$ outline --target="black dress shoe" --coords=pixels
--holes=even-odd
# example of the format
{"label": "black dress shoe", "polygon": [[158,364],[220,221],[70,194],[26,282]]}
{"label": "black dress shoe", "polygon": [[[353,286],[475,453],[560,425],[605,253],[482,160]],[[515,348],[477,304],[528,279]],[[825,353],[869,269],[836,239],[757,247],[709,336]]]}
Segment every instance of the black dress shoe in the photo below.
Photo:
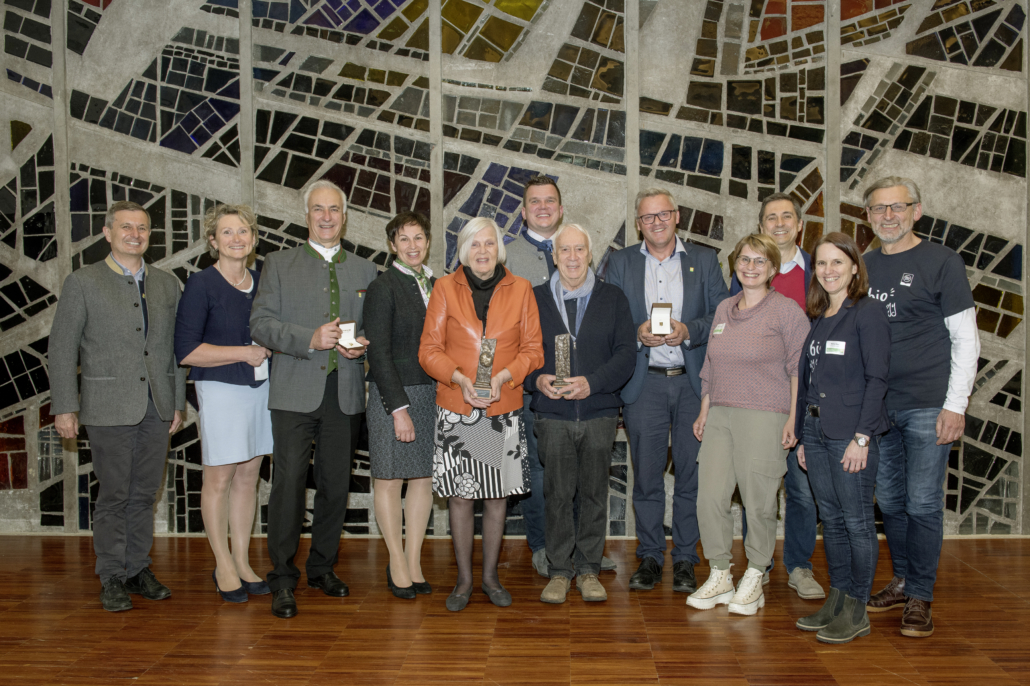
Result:
{"label": "black dress shoe", "polygon": [[117,578],[111,578],[103,583],[100,598],[103,607],[106,611],[113,612],[117,612],[131,610],[133,606],[131,599],[128,594],[122,581]]}
{"label": "black dress shoe", "polygon": [[263,580],[255,582],[250,582],[242,579],[240,579],[242,588],[250,595],[266,595],[272,593],[266,581]]}
{"label": "black dress shoe", "polygon": [[422,582],[413,582],[413,586],[417,594],[425,594],[427,595],[432,593],[432,587],[428,582],[424,581]]}
{"label": "black dress shoe", "polygon": [[697,589],[696,579],[692,563],[688,561],[683,560],[673,564],[673,588],[674,592],[694,593]]}
{"label": "black dress shoe", "polygon": [[247,591],[242,587],[228,591],[221,590],[218,584],[216,572],[216,569],[212,571],[212,579],[216,588],[216,590],[224,601],[234,603],[243,603],[248,602],[249,597]]}
{"label": "black dress shoe", "polygon": [[386,574],[388,587],[394,596],[403,599],[415,599],[417,594],[413,584],[406,587],[398,587],[392,580],[389,565],[386,566]]}
{"label": "black dress shoe", "polygon": [[145,568],[136,575],[130,578],[125,581],[125,590],[129,593],[138,594],[149,600],[160,600],[165,599],[171,596],[171,590],[156,579],[152,571],[148,568]]}
{"label": "black dress shoe", "polygon": [[284,588],[272,591],[272,598],[271,611],[276,617],[285,619],[295,617],[298,611],[293,589],[291,588]]}
{"label": "black dress shoe", "polygon": [[308,577],[308,586],[312,588],[318,588],[322,590],[324,594],[334,597],[345,597],[349,595],[349,591],[348,586],[333,572],[331,571],[318,577],[312,578]]}
{"label": "black dress shoe", "polygon": [[631,576],[629,584],[629,589],[644,590],[652,590],[655,584],[661,581],[662,575],[662,566],[653,558],[644,556],[636,572]]}

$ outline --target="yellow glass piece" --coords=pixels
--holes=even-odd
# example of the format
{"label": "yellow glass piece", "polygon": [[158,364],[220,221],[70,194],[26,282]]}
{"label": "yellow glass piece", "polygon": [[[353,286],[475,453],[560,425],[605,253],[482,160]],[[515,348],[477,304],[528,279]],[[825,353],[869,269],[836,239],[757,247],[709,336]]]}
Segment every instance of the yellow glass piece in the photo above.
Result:
{"label": "yellow glass piece", "polygon": [[969,7],[964,3],[960,4],[945,10],[942,13],[945,22],[953,21],[970,13]]}
{"label": "yellow glass piece", "polygon": [[495,8],[510,15],[527,22],[531,21],[542,3],[542,0],[497,0],[494,4]]}
{"label": "yellow glass piece", "polygon": [[1023,296],[1007,292],[1005,292],[1002,301],[1002,308],[1018,314],[1023,314]]}
{"label": "yellow glass piece", "polygon": [[610,49],[625,53],[624,26],[624,21],[622,17],[619,17],[609,46]]}
{"label": "yellow glass piece", "polygon": [[603,47],[607,47],[614,29],[617,15],[611,12],[602,12],[591,39],[592,42]]}
{"label": "yellow glass piece", "polygon": [[349,62],[344,65],[339,74],[339,76],[356,80],[364,81],[365,79],[366,68]]}
{"label": "yellow glass piece", "polygon": [[453,54],[461,42],[464,38],[464,34],[460,33],[456,29],[446,22],[441,22],[441,32],[442,52],[445,54]]}
{"label": "yellow glass piece", "polygon": [[428,21],[426,18],[419,26],[406,43],[406,47],[425,51],[429,50]]}
{"label": "yellow glass piece", "polygon": [[468,58],[481,61],[494,62],[499,62],[504,55],[481,37],[477,36],[466,50],[464,54]]}
{"label": "yellow glass piece", "polygon": [[385,84],[386,78],[386,70],[370,68],[368,72],[368,80],[372,82],[378,83]]}
{"label": "yellow glass piece", "polygon": [[413,0],[400,12],[412,23],[428,9],[429,0]]}
{"label": "yellow glass piece", "polygon": [[482,13],[483,8],[471,4],[463,0],[448,0],[446,4],[441,11],[442,17],[450,22],[463,34],[467,34],[475,24]]}
{"label": "yellow glass piece", "polygon": [[399,17],[395,17],[387,26],[380,31],[377,37],[381,40],[392,41],[400,37],[409,28],[407,23]]}
{"label": "yellow glass piece", "polygon": [[403,73],[398,72],[390,71],[387,76],[387,85],[392,86],[402,86],[404,83],[408,75]]}
{"label": "yellow glass piece", "polygon": [[486,38],[506,52],[515,42],[523,30],[523,27],[495,16],[490,16],[480,31],[480,36]]}

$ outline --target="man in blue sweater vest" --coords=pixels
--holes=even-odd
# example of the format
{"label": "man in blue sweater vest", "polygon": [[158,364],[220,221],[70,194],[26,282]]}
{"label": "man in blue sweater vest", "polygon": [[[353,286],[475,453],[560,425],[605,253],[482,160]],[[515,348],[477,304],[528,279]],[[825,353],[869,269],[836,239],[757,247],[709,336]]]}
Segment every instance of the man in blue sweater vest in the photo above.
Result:
{"label": "man in blue sweater vest", "polygon": [[[622,401],[619,392],[632,375],[636,353],[633,321],[627,298],[619,288],[597,280],[591,267],[591,237],[577,224],[563,225],[552,237],[557,270],[547,282],[534,288],[540,319],[545,357],[544,366],[526,377],[525,387],[534,391],[530,408],[534,415],[539,458],[544,468],[545,519],[549,581],[540,598],[545,603],[564,603],[574,575],[584,601],[604,601],[608,597],[599,580],[607,519],[608,468]],[[568,378],[556,379],[556,339],[568,335]],[[578,498],[578,522],[574,516],[574,498]]]}

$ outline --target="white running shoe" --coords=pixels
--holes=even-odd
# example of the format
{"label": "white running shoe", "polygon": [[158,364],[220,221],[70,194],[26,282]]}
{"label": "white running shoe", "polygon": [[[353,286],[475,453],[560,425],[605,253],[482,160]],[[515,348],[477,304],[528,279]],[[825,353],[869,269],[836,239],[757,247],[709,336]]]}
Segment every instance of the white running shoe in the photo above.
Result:
{"label": "white running shoe", "polygon": [[686,601],[686,605],[703,610],[712,609],[718,605],[729,603],[734,593],[732,574],[730,569],[721,570],[712,569],[706,582],[695,592],[689,595]]}
{"label": "white running shoe", "polygon": [[733,596],[729,603],[728,612],[745,615],[754,615],[765,603],[762,581],[764,571],[752,568],[748,568],[741,579]]}

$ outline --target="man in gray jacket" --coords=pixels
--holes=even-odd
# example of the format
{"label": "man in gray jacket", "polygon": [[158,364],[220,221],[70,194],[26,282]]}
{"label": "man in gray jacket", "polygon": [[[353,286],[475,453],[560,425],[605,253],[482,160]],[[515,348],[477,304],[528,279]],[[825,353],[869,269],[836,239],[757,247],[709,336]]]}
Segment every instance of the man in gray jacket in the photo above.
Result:
{"label": "man in gray jacket", "polygon": [[[250,320],[252,340],[274,351],[271,365],[269,407],[271,411],[274,444],[272,485],[268,507],[268,547],[273,569],[266,578],[273,593],[272,614],[283,619],[298,614],[294,593],[301,574],[294,562],[305,517],[307,476],[314,441],[316,445],[313,475],[317,491],[314,500],[311,546],[305,566],[308,585],[336,598],[349,595],[349,588],[334,572],[347,505],[352,461],[365,405],[364,372],[364,345],[362,314],[365,291],[378,272],[372,263],[342,250],[341,237],[346,220],[346,199],[340,187],[323,179],[310,185],[303,194],[309,238],[303,246],[269,254],[265,260]],[[341,324],[352,324],[357,346],[344,347],[341,342]]]}
{"label": "man in gray jacket", "polygon": [[[119,201],[108,208],[103,231],[112,251],[105,260],[79,269],[65,279],[49,340],[49,366],[54,423],[62,438],[75,440],[81,423],[87,430],[99,489],[93,516],[93,535],[97,574],[102,582],[101,601],[105,611],[131,610],[130,592],[155,601],[170,597],[171,591],[157,580],[150,568],[153,537],[153,506],[162,481],[170,436],[184,421],[186,371],[176,366],[173,350],[173,332],[180,287],[176,277],[143,263],[151,229],[149,214],[135,202]],[[81,363],[81,388],[76,380]]]}

